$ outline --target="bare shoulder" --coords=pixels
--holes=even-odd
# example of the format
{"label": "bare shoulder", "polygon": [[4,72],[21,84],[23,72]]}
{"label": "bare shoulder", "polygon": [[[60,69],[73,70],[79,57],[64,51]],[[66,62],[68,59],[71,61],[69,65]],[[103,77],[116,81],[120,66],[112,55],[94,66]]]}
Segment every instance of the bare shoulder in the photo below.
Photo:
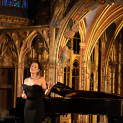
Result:
{"label": "bare shoulder", "polygon": [[29,78],[27,78],[24,80],[24,84],[27,84],[29,80]]}

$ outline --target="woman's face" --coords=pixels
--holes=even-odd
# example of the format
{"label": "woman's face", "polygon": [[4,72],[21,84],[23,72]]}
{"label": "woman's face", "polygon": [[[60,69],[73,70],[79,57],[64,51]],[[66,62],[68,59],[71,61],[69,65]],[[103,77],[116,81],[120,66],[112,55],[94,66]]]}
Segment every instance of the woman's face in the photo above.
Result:
{"label": "woman's face", "polygon": [[30,72],[33,73],[38,73],[40,71],[39,66],[38,64],[34,62],[34,63],[31,64],[30,68]]}

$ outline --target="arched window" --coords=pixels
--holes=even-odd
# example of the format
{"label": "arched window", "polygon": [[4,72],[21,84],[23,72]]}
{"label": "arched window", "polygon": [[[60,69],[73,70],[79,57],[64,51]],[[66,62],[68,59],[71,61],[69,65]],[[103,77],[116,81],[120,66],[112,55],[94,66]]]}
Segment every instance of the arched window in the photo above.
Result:
{"label": "arched window", "polygon": [[71,56],[70,61],[70,66],[65,67],[64,70],[64,79],[63,77],[64,84],[69,86],[73,88],[74,89],[78,90],[79,88],[79,59],[81,58],[79,58],[80,44],[79,46],[80,41],[80,37],[79,32],[77,32],[74,37],[75,38],[73,38],[67,42],[66,46],[70,49],[70,55],[71,53],[70,58]]}
{"label": "arched window", "polygon": [[80,48],[80,44],[79,46],[80,41],[80,37],[79,33],[80,32],[76,33],[73,39],[73,50],[75,54],[79,54]]}
{"label": "arched window", "polygon": [[78,90],[79,86],[79,64],[77,60],[75,60],[73,64],[72,78],[72,88]]}

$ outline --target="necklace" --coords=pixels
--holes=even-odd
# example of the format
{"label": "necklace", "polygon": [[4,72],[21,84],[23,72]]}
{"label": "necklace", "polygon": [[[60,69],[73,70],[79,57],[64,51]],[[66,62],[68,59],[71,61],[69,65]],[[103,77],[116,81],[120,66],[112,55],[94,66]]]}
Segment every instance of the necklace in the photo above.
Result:
{"label": "necklace", "polygon": [[30,77],[30,79],[35,79],[39,76],[36,75],[35,77]]}

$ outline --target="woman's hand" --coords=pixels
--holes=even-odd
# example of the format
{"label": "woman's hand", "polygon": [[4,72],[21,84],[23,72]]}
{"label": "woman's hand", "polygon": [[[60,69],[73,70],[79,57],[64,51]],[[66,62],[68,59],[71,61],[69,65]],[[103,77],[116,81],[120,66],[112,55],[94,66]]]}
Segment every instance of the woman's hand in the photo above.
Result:
{"label": "woman's hand", "polygon": [[51,84],[51,82],[47,82],[48,88],[50,91],[55,84]]}
{"label": "woman's hand", "polygon": [[45,92],[46,97],[50,92],[52,88],[52,87],[55,85],[50,83],[52,82],[47,82],[47,84],[48,88]]}
{"label": "woman's hand", "polygon": [[27,99],[27,96],[23,90],[22,95],[23,100],[24,99]]}

